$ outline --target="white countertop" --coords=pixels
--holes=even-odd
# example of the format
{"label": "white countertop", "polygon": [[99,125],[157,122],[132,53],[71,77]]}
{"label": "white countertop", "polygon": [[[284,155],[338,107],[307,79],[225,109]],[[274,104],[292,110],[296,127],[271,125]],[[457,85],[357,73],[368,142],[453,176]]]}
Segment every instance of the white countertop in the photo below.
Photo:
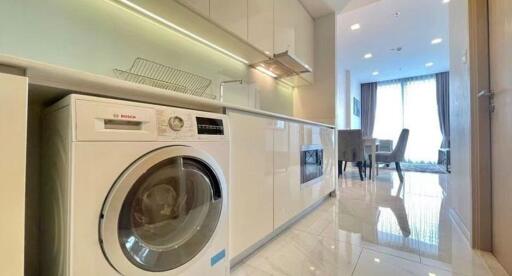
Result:
{"label": "white countertop", "polygon": [[40,62],[6,55],[0,55],[0,65],[4,65],[21,68],[24,68],[30,84],[56,88],[85,94],[123,99],[188,108],[209,111],[218,112],[224,109],[232,109],[277,118],[322,126],[330,128],[335,128],[334,126],[256,109],[234,105],[199,97],[170,92],[171,91],[138,84],[106,76],[99,75]]}

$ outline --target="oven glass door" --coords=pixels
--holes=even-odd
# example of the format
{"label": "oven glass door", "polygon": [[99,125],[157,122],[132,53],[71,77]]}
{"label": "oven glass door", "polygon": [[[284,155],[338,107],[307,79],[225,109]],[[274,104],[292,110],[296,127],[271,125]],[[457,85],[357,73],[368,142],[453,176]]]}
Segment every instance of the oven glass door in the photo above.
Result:
{"label": "oven glass door", "polygon": [[302,147],[301,152],[301,184],[304,184],[316,179],[322,177],[323,173],[323,149],[321,145],[307,145]]}

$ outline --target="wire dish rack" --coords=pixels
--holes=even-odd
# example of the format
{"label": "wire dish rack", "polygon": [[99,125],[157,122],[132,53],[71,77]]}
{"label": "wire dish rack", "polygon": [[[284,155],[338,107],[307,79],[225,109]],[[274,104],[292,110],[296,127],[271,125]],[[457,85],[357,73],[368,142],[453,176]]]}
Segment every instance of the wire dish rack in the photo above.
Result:
{"label": "wire dish rack", "polygon": [[213,81],[198,75],[161,64],[140,57],[135,59],[131,67],[128,71],[119,69],[114,69],[114,72],[117,78],[136,83],[150,86],[190,95],[202,97],[210,99],[216,99],[215,95],[207,93],[207,90]]}

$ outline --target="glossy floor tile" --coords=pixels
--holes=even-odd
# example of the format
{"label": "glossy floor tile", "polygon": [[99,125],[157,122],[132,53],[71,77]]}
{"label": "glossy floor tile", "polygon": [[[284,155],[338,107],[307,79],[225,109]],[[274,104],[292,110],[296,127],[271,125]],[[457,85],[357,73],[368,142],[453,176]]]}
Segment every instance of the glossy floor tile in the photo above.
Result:
{"label": "glossy floor tile", "polygon": [[232,269],[232,275],[380,275],[423,275],[427,276],[442,275],[507,275],[491,254],[472,250],[463,235],[452,221],[448,204],[449,195],[446,190],[448,183],[448,175],[410,172],[405,172],[405,180],[402,184],[394,171],[382,170],[376,181],[360,181],[357,172],[350,170],[339,179],[338,196],[327,200],[320,206]]}

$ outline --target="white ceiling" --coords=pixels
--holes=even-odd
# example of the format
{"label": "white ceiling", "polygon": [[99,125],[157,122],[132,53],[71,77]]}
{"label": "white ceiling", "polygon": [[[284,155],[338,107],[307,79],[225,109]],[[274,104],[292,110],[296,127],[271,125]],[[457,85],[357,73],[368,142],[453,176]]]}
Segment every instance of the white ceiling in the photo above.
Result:
{"label": "white ceiling", "polygon": [[[342,69],[350,70],[354,80],[361,83],[395,79],[440,72],[449,70],[449,39],[448,4],[444,4],[439,0],[381,0],[373,3],[369,0],[356,0],[356,4],[350,3],[346,10],[339,14],[338,23],[340,41],[339,48]],[[432,45],[431,40],[438,37],[443,39],[442,44]],[[362,27],[356,31],[350,30],[350,26],[358,22]],[[368,59],[362,58],[367,53],[372,53],[374,58]],[[401,52],[391,51],[392,48],[403,47]],[[434,62],[433,66],[429,68],[424,66],[429,62]],[[378,77],[371,74],[375,71],[379,71]],[[397,12],[401,13],[398,17],[394,15]],[[361,8],[360,4],[367,4]]]}

